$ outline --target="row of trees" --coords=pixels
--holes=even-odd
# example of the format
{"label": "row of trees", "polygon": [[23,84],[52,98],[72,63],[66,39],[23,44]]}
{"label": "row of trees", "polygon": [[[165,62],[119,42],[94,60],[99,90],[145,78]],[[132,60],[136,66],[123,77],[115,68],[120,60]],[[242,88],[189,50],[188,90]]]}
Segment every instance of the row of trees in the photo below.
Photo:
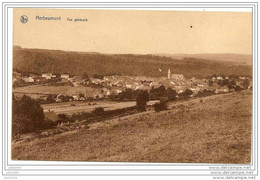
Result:
{"label": "row of trees", "polygon": [[[171,88],[167,88],[166,90],[165,86],[161,85],[160,87],[156,88],[151,87],[153,88],[149,91],[149,94],[148,91],[147,91],[149,99],[152,100],[162,98],[167,98],[170,100],[175,100],[177,95],[177,92]],[[127,100],[136,100],[138,97],[144,90],[140,90],[126,89],[124,91],[117,95],[112,95],[111,94],[110,99],[114,100],[118,100],[122,101]]]}
{"label": "row of trees", "polygon": [[[232,79],[231,80],[229,79],[224,79],[222,80],[218,80],[217,83],[220,87],[222,87],[226,86],[230,89],[235,89],[237,86],[237,84],[236,80]],[[242,85],[244,89],[247,89],[249,87],[250,83],[249,79],[244,79]],[[211,80],[209,80],[208,84],[209,86],[213,86],[213,83],[215,83]]]}

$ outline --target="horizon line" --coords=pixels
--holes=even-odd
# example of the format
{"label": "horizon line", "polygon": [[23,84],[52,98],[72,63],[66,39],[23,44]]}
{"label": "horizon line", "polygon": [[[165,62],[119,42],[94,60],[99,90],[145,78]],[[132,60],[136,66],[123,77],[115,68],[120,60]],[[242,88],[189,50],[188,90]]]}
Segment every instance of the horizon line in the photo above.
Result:
{"label": "horizon line", "polygon": [[219,54],[225,54],[230,55],[234,54],[241,55],[251,55],[252,57],[252,52],[251,54],[243,53],[224,52],[220,53],[211,53],[207,52],[203,53],[170,53],[166,52],[154,53],[108,53],[104,52],[90,51],[84,51],[70,50],[54,49],[37,48],[25,48],[20,45],[13,45],[13,50],[15,46],[21,47],[19,48],[23,49],[27,49],[44,50],[49,50],[58,51],[73,52],[77,52],[90,53],[103,54],[114,55],[118,54],[123,55],[130,55],[128,54],[135,55],[167,55],[199,55],[206,54],[210,55],[214,54],[218,55]]}

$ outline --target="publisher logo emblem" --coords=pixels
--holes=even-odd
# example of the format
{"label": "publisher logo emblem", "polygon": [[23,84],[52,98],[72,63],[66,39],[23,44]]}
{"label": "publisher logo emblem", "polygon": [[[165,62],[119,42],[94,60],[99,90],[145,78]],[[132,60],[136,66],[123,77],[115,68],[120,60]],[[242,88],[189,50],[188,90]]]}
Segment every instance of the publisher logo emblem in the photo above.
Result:
{"label": "publisher logo emblem", "polygon": [[28,21],[28,17],[25,15],[21,16],[20,19],[21,23],[26,24]]}

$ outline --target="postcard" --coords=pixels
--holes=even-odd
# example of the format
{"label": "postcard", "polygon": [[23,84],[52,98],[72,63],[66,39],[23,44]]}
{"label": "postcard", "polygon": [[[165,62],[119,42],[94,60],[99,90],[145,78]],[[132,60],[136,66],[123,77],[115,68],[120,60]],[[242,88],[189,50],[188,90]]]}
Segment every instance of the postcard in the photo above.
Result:
{"label": "postcard", "polygon": [[13,68],[12,135],[12,160],[21,160],[88,161],[113,162],[212,163],[247,164],[251,162],[252,79],[252,14],[248,12],[193,12],[129,10],[24,9],[14,9]]}
{"label": "postcard", "polygon": [[[257,174],[257,91],[257,23],[255,3],[244,4],[176,3],[72,3],[63,5],[58,3],[31,3],[3,3],[3,55],[2,72],[3,86],[2,96],[3,101],[2,142],[3,175],[7,178],[25,177],[64,176],[147,176],[164,176],[193,177],[201,176],[216,179],[254,179]],[[199,8],[194,5],[204,5]]]}

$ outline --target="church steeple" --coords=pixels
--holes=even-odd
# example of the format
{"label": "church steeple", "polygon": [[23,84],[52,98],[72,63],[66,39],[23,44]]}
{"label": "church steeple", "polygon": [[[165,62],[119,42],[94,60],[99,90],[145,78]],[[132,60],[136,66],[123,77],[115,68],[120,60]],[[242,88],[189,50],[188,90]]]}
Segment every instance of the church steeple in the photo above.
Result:
{"label": "church steeple", "polygon": [[171,76],[171,72],[169,67],[168,72],[168,78],[170,81]]}

